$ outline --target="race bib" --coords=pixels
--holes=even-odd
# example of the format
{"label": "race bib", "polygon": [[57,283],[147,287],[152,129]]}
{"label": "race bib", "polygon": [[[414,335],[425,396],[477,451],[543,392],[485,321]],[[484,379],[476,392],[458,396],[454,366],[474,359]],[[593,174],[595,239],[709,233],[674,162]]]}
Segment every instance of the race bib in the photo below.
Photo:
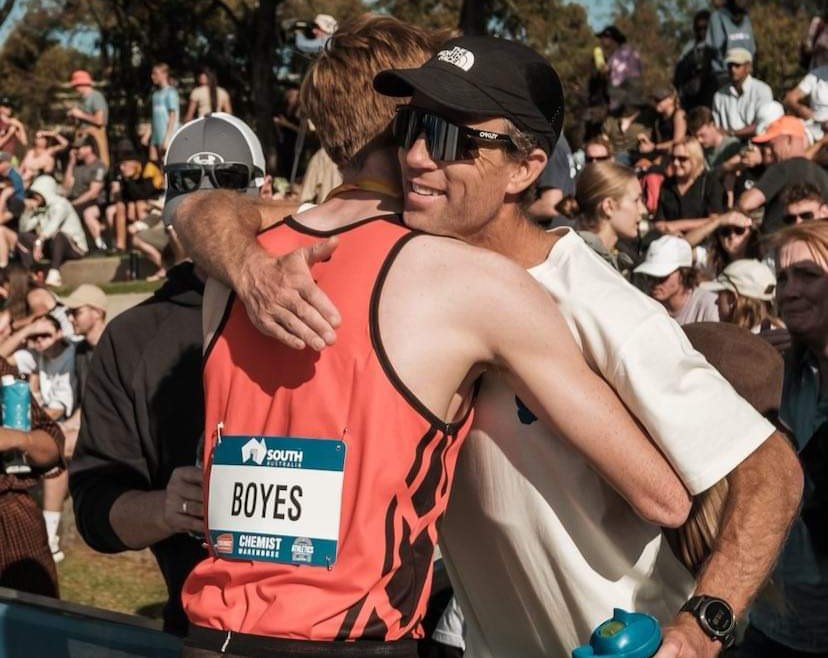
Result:
{"label": "race bib", "polygon": [[208,529],[210,542],[217,558],[263,561],[329,567],[335,562],[339,532],[346,446],[341,440],[262,436],[223,436],[213,449],[208,496]]}

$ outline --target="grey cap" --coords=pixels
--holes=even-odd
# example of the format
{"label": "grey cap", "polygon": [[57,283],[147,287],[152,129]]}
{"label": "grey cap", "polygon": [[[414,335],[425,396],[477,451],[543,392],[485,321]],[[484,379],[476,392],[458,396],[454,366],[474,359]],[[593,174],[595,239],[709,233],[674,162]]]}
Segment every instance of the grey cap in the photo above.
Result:
{"label": "grey cap", "polygon": [[[165,159],[165,166],[182,163],[213,164],[224,162],[242,162],[264,173],[266,165],[261,143],[249,126],[239,118],[225,113],[212,113],[185,124],[173,135]],[[167,183],[162,217],[166,225],[170,225],[176,208],[187,192],[173,192]],[[257,195],[263,181],[262,176],[252,180],[246,194]],[[203,176],[199,190],[215,189],[208,176]]]}

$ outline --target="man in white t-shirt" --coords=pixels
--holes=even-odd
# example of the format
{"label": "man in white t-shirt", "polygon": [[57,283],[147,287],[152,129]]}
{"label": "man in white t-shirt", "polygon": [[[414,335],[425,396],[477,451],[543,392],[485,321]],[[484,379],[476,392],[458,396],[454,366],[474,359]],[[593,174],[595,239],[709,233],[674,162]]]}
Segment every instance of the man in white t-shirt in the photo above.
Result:
{"label": "man in white t-shirt", "polygon": [[698,286],[699,274],[693,267],[693,259],[691,245],[681,237],[665,235],[650,243],[645,259],[633,272],[647,276],[647,289],[650,296],[662,304],[672,318],[680,325],[696,322],[711,321],[719,321],[719,316],[716,295]]}
{"label": "man in white t-shirt", "polygon": [[[476,407],[475,429],[461,455],[452,496],[441,530],[441,546],[467,622],[467,655],[565,656],[617,607],[647,610],[669,624],[659,658],[675,655],[714,655],[723,647],[692,613],[676,614],[693,589],[692,580],[662,543],[660,530],[640,520],[620,497],[612,493],[576,451],[558,439],[553,428],[543,428],[529,409],[498,376],[486,375]],[[532,232],[516,195],[505,195],[500,209],[484,218],[470,216],[475,207],[456,183],[469,167],[485,167],[475,161],[451,163],[432,158],[431,149],[440,140],[426,120],[400,155],[405,195],[405,223],[414,228],[451,235],[500,252],[522,264],[551,291],[590,364],[603,375],[646,428],[694,495],[702,492],[726,476],[731,484],[730,512],[756,520],[787,486],[773,547],[765,544],[762,557],[746,558],[744,543],[759,548],[747,526],[726,518],[715,549],[696,585],[696,594],[726,599],[725,605],[740,615],[772,564],[799,497],[801,475],[787,443],[690,345],[682,331],[659,306],[628,285],[573,233]],[[537,156],[539,147],[521,149],[517,144],[543,144],[545,125],[534,122],[533,106],[551,120],[560,110],[519,84],[547,62],[517,52],[490,62],[489,39],[468,37],[453,41],[423,67],[382,72],[375,80],[375,89],[389,96],[412,96],[412,105],[469,126],[480,116],[507,118],[499,132],[515,135],[514,158]],[[744,476],[756,467],[766,477],[781,464],[770,464],[773,452],[785,462],[782,484],[759,485],[747,497]],[[751,586],[744,579],[746,564],[765,564]]]}
{"label": "man in white t-shirt", "polygon": [[[516,161],[544,162],[564,107],[549,105],[550,97],[529,98],[529,79],[549,63],[515,43],[512,57],[502,55],[505,45],[493,48],[489,37],[465,37],[455,40],[420,69],[385,72],[375,80],[375,88],[389,95],[412,96],[420,112],[402,113],[394,134],[400,139],[406,222],[417,228],[454,236],[502,252],[527,268],[551,290],[591,365],[609,381],[661,448],[692,493],[700,493],[727,475],[730,486],[728,509],[714,551],[696,585],[696,594],[719,597],[735,616],[741,614],[769,571],[799,499],[801,472],[787,443],[694,350],[663,308],[627,284],[571,232],[544,233],[521,213],[521,196],[513,193],[502,199],[465,198],[464,182],[473,177],[482,188],[503,173],[492,166],[491,148],[452,162],[432,155],[450,140],[469,139],[483,118],[508,117],[496,134],[487,129],[482,139],[498,139]],[[729,630],[705,629],[694,611],[679,613],[680,604],[694,590],[692,581],[662,544],[659,528],[646,524],[586,466],[586,462],[535,420],[531,411],[495,376],[490,376],[479,398],[477,435],[492,439],[470,440],[459,458],[467,477],[457,479],[453,498],[462,486],[481,523],[473,534],[455,533],[460,540],[443,544],[468,624],[469,655],[565,655],[618,605],[650,610],[669,626],[659,656],[714,656],[722,647],[709,633],[729,636]],[[308,288],[298,291],[291,285],[277,286],[275,306],[290,310],[294,305],[278,302],[289,288],[323,312],[313,317],[301,314],[283,322],[296,336],[296,322],[315,327],[328,309]],[[533,437],[526,439],[522,471],[503,454],[514,444],[510,431],[515,424],[534,435],[538,461],[531,456]],[[212,248],[207,265],[238,283],[239,265]],[[537,487],[555,479],[560,471],[570,479],[564,491],[570,500],[547,499]],[[441,530],[445,539],[464,515],[450,505]],[[227,235],[218,216],[203,205],[212,236]],[[232,243],[239,246],[251,238],[233,222]],[[273,271],[288,272],[288,259],[278,259]],[[507,94],[512,81],[519,81],[523,95]],[[257,324],[272,329],[273,318],[262,319]],[[495,77],[505,88],[488,85],[486,79]],[[476,116],[462,110],[473,106]],[[526,476],[534,468],[537,480]]]}
{"label": "man in white t-shirt", "polygon": [[713,112],[716,123],[726,134],[742,138],[748,138],[756,134],[758,121],[757,114],[761,107],[773,101],[772,89],[764,82],[755,78],[751,75],[753,56],[746,48],[733,48],[728,51],[725,59],[730,81],[715,93],[713,101]]}
{"label": "man in white t-shirt", "polygon": [[821,139],[828,128],[828,64],[812,70],[801,80],[797,86],[787,92],[784,100],[785,104],[791,111],[804,120],[811,142],[815,142]]}

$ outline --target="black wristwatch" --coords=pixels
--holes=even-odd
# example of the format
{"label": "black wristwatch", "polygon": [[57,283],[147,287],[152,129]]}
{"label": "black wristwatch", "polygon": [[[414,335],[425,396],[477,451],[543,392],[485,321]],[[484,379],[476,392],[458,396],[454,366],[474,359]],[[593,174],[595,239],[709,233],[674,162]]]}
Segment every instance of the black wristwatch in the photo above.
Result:
{"label": "black wristwatch", "polygon": [[691,598],[682,606],[681,611],[690,612],[697,620],[701,628],[711,639],[720,641],[724,649],[731,647],[735,640],[735,617],[731,607],[724,599],[703,595],[699,595]]}

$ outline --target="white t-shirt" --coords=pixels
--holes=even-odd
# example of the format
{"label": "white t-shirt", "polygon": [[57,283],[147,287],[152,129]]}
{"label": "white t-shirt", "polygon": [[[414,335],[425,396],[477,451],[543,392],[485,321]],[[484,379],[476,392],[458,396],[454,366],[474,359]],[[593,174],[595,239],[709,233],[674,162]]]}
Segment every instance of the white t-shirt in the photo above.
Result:
{"label": "white t-shirt", "polygon": [[717,294],[708,290],[696,287],[683,307],[676,313],[672,316],[679,325],[683,325],[696,322],[714,322],[719,321],[719,314],[717,302]]}
{"label": "white t-shirt", "polygon": [[828,65],[817,68],[809,72],[798,85],[798,89],[806,96],[809,97],[809,105],[814,112],[813,120],[820,122],[828,121]]}
{"label": "white t-shirt", "polygon": [[713,109],[714,121],[717,126],[725,130],[739,130],[755,122],[758,109],[762,106],[773,101],[772,91],[766,83],[756,79],[749,75],[742,84],[742,94],[738,93],[732,84],[725,85],[715,93],[713,101]]}
{"label": "white t-shirt", "polygon": [[[451,498],[440,532],[442,553],[467,624],[466,653],[467,658],[566,656],[618,607],[651,613],[666,624],[692,592],[693,580],[669,549],[659,528],[641,519],[621,496],[608,486],[576,451],[520,408],[514,393],[498,377],[486,376],[476,407],[474,428],[460,455]],[[719,481],[773,433],[774,427],[745,402],[690,344],[680,327],[670,319],[662,306],[631,286],[571,231],[555,245],[546,261],[529,272],[551,291],[591,366],[603,375],[658,444],[692,493],[699,493]]]}

